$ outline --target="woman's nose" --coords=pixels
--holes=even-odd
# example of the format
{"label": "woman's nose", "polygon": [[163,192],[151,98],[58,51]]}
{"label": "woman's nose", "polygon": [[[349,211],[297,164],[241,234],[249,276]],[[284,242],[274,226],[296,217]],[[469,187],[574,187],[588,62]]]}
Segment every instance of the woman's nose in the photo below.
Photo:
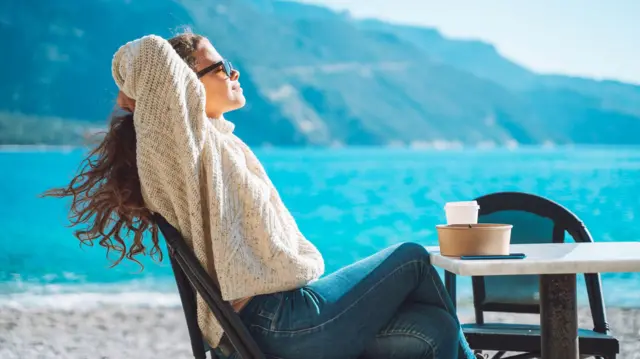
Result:
{"label": "woman's nose", "polygon": [[240,76],[240,72],[238,70],[234,69],[231,74],[231,79],[232,81],[236,81],[238,80]]}

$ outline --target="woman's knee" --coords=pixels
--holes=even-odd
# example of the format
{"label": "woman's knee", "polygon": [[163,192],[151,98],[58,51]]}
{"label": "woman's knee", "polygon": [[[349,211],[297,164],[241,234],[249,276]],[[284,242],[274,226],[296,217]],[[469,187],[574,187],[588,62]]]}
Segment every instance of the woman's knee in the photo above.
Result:
{"label": "woman's knee", "polygon": [[429,262],[429,253],[423,245],[413,242],[406,242],[396,245],[393,254],[396,256],[402,257],[405,261],[416,260],[424,260]]}

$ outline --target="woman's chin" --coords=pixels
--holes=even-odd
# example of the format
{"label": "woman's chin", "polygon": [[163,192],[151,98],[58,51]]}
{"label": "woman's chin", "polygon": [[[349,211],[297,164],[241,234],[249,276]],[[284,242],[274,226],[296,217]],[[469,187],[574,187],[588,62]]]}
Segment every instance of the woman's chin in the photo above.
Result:
{"label": "woman's chin", "polygon": [[242,93],[238,93],[236,96],[236,100],[237,108],[235,109],[239,109],[245,106],[246,102],[246,99]]}
{"label": "woman's chin", "polygon": [[227,103],[226,110],[222,111],[225,113],[231,112],[240,109],[244,107],[246,103],[246,99],[242,93],[235,93],[233,98],[230,98],[228,102]]}

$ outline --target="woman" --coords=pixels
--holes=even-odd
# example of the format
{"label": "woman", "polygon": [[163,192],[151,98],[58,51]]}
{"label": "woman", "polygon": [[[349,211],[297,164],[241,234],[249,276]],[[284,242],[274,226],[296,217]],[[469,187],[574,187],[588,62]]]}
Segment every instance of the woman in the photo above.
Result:
{"label": "woman", "polygon": [[[113,119],[102,143],[91,152],[80,172],[66,188],[50,191],[49,195],[73,197],[71,220],[74,225],[88,224],[88,229],[76,231],[76,235],[83,243],[98,240],[101,246],[121,254],[117,262],[149,253],[163,259],[151,213],[159,213],[180,231],[193,248],[198,258],[220,287],[224,299],[230,301],[261,347],[272,358],[399,358],[475,358],[461,332],[454,308],[424,248],[417,244],[406,243],[394,246],[322,278],[324,264],[320,253],[301,233],[256,157],[242,141],[233,135],[233,126],[222,114],[242,107],[246,103],[238,80],[240,75],[214,48],[206,38],[186,32],[167,41],[156,36],[146,36],[122,46],[113,58],[113,77],[119,88],[118,105],[130,113]],[[224,334],[202,299],[198,298],[199,324],[208,342],[215,348]],[[152,244],[150,248],[143,244],[143,234],[150,230]],[[130,246],[121,235],[123,231],[133,234]]]}

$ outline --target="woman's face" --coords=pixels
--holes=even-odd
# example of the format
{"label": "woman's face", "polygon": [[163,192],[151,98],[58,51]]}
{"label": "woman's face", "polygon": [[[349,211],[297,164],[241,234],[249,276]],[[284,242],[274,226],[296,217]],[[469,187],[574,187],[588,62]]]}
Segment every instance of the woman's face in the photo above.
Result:
{"label": "woman's face", "polygon": [[[237,70],[233,70],[229,77],[225,72],[223,66],[219,66],[213,70],[208,72],[200,77],[200,81],[203,83],[206,93],[206,113],[209,118],[218,118],[223,114],[240,108],[244,106],[246,101],[241,87],[238,81],[240,74]],[[223,59],[221,55],[217,52],[208,39],[203,38],[198,45],[194,55],[196,59],[196,72],[202,71],[215,64],[219,64]]]}

